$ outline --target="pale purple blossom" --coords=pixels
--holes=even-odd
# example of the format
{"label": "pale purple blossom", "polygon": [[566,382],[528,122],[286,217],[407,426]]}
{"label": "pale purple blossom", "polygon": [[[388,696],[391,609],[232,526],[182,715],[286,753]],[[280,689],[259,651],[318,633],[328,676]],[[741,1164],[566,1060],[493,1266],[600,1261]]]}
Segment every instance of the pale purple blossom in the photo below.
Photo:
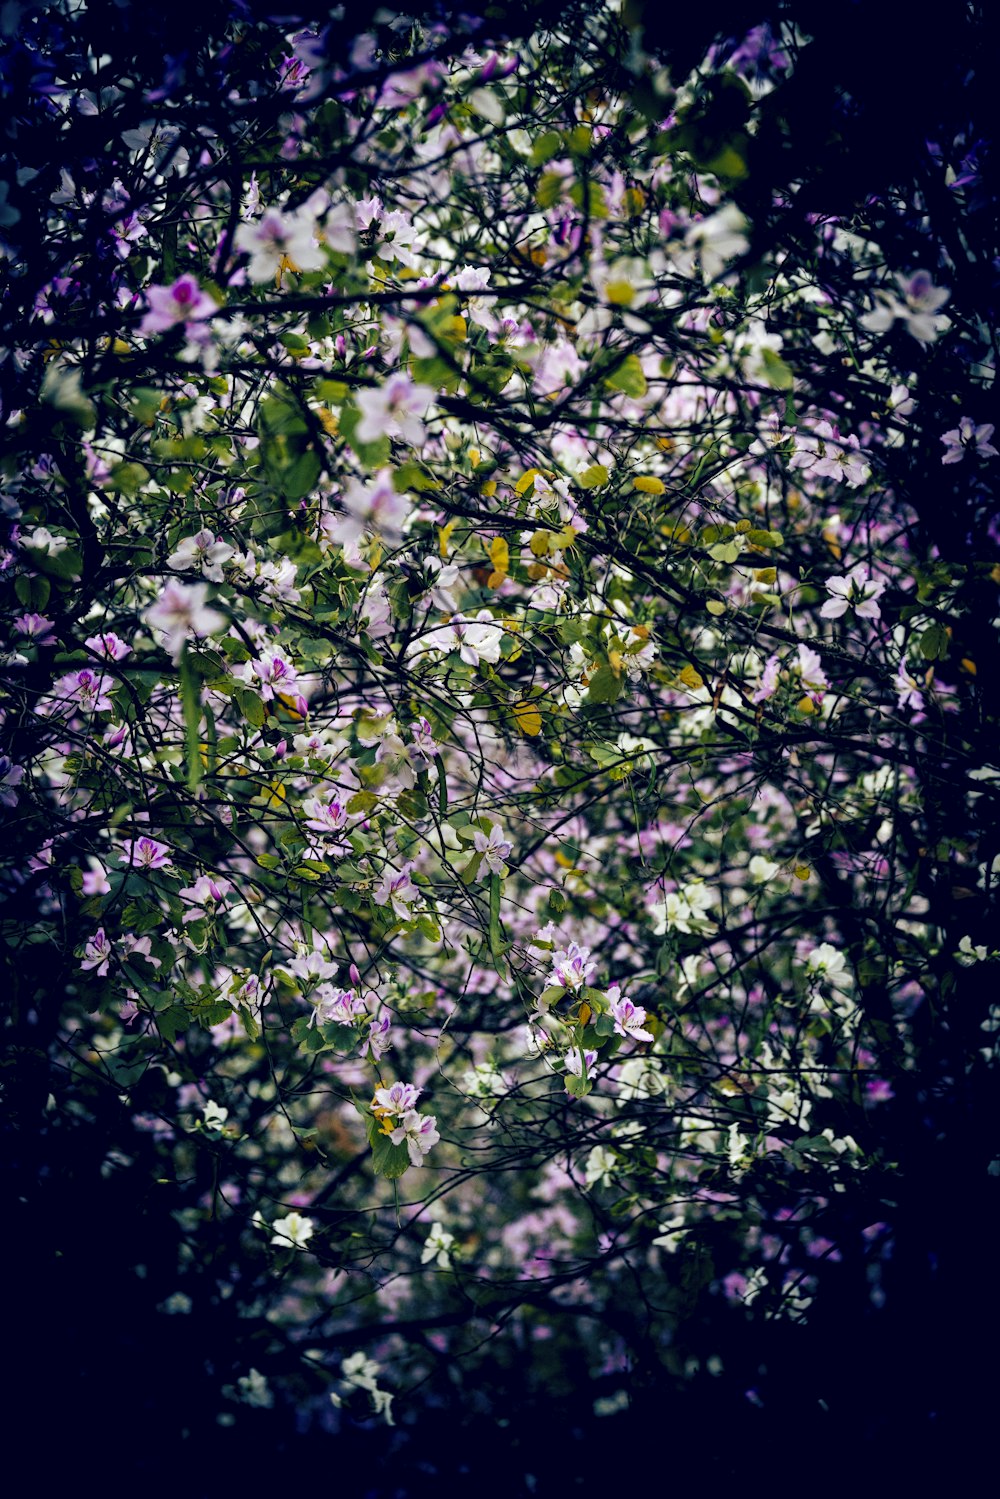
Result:
{"label": "pale purple blossom", "polygon": [[389,1137],[394,1145],[406,1144],[411,1164],[417,1167],[423,1166],[425,1156],[440,1140],[435,1116],[422,1115],[413,1109],[405,1113],[400,1124],[390,1132]]}
{"label": "pale purple blossom", "polygon": [[119,661],[131,653],[131,647],[120,639],[115,633],[108,631],[86,638],[85,645],[96,654],[109,660]]}
{"label": "pale purple blossom", "polygon": [[390,1038],[390,1020],[387,1016],[380,1019],[372,1019],[359,1049],[362,1057],[377,1064],[386,1050],[390,1049],[393,1043]]}
{"label": "pale purple blossom", "polygon": [[359,997],[353,988],[348,989],[338,988],[325,982],[319,986],[312,999],[314,1008],[309,1025],[334,1023],[345,1026],[353,1026],[357,1016],[365,1014],[365,1004],[363,998]]}
{"label": "pale purple blossom", "polygon": [[591,978],[596,971],[596,961],[591,958],[591,950],[587,947],[581,946],[572,940],[565,949],[557,950],[553,955],[553,966],[549,982],[577,991],[589,983]]}
{"label": "pale purple blossom", "polygon": [[161,869],[168,865],[170,858],[170,851],[168,847],[152,837],[144,835],[136,839],[126,839],[123,843],[119,862],[133,868],[144,869]]}
{"label": "pale purple blossom", "polygon": [[113,955],[113,947],[103,928],[99,928],[95,934],[86,941],[80,967],[85,971],[95,970],[97,978],[107,976],[110,961]]}
{"label": "pale purple blossom", "polygon": [[751,696],[751,702],[758,705],[770,699],[777,690],[779,679],[779,659],[777,654],[772,654],[766,662],[757,686]]}
{"label": "pale purple blossom", "polygon": [[861,325],[870,332],[885,332],[899,319],[912,336],[924,345],[933,342],[947,321],[939,316],[939,310],[949,300],[950,292],[946,289],[934,287],[930,272],[919,270],[907,276],[898,274],[895,279],[901,297],[886,289],[880,289],[875,294],[876,305],[872,311],[861,318]]}
{"label": "pale purple blossom", "polygon": [[46,617],[37,613],[27,613],[14,617],[13,624],[16,631],[30,641],[36,644],[51,644],[53,640],[54,622]]}
{"label": "pale purple blossom", "polygon": [[474,848],[483,856],[478,873],[478,878],[485,878],[489,874],[502,875],[506,873],[506,860],[512,852],[512,843],[504,838],[499,824],[493,824],[488,837],[478,827],[474,834]]}
{"label": "pale purple blossom", "polygon": [[382,1087],[376,1090],[374,1096],[374,1106],[377,1111],[393,1116],[402,1116],[413,1110],[422,1091],[413,1084],[398,1081],[387,1087]]}
{"label": "pale purple blossom", "polygon": [[642,1028],[646,1018],[646,1011],[643,1007],[635,1005],[630,999],[620,996],[620,989],[615,986],[608,991],[611,1013],[615,1022],[615,1033],[627,1039],[646,1042],[650,1042],[654,1039],[652,1034]]}
{"label": "pale purple blossom", "polygon": [[277,693],[288,695],[293,694],[298,685],[297,671],[293,665],[278,653],[264,650],[259,657],[246,662],[236,674],[249,686],[256,687],[264,701],[271,701]]}
{"label": "pale purple blossom", "polygon": [[991,441],[995,429],[993,424],[974,424],[971,418],[964,416],[960,419],[958,427],[944,434],[940,440],[946,447],[946,451],[941,460],[944,465],[960,463],[969,451],[982,459],[987,459],[998,455],[998,451]]}
{"label": "pale purple blossom", "polygon": [[211,316],[217,309],[216,304],[211,297],[202,291],[196,279],[187,273],[168,286],[153,285],[147,288],[146,293],[149,309],[139,326],[139,334],[146,335],[165,332],[172,328],[203,320]]}
{"label": "pale purple blossom", "polygon": [[267,209],[258,221],[239,224],[234,237],[235,249],[250,256],[248,274],[254,283],[263,283],[275,277],[287,261],[294,271],[320,270],[326,263],[325,253],[315,240],[315,222],[311,213],[304,208],[295,213],[283,213],[274,209]]}
{"label": "pale purple blossom", "polygon": [[424,419],[435,394],[431,386],[414,383],[404,372],[395,372],[378,388],[357,390],[355,400],[362,417],[355,430],[355,435],[360,443],[373,443],[383,436],[396,437],[413,447],[420,447],[425,437]]}
{"label": "pale purple blossom", "polygon": [[0,754],[0,805],[10,808],[16,806],[18,799],[16,788],[21,784],[25,772],[24,767],[13,763],[9,756]]}
{"label": "pale purple blossom", "polygon": [[399,872],[387,868],[383,873],[380,881],[373,891],[373,899],[378,906],[391,905],[394,913],[399,920],[408,920],[411,914],[409,905],[418,898],[419,892],[410,879],[410,871],[414,866],[413,861],[408,861]]}
{"label": "pale purple blossom", "polygon": [[182,539],[177,548],[167,559],[167,566],[176,571],[198,571],[208,580],[219,583],[224,581],[223,564],[235,555],[235,549],[217,537],[209,529],[204,529],[193,535]]}
{"label": "pale purple blossom", "polygon": [[113,705],[108,694],[114,684],[102,675],[87,668],[64,674],[53,686],[50,711],[61,712],[76,710],[86,713],[112,711]]}
{"label": "pale purple blossom", "polygon": [[227,622],[225,617],[207,603],[208,586],[204,583],[189,585],[169,579],[164,585],[157,601],[146,610],[144,617],[146,624],[162,633],[164,647],[174,662],[178,661],[187,640],[192,636],[202,638],[224,629]]}
{"label": "pale purple blossom", "polygon": [[345,805],[338,796],[334,796],[327,802],[318,797],[306,798],[301,808],[306,815],[305,827],[328,836],[339,834],[349,820]]}
{"label": "pale purple blossom", "polygon": [[407,750],[412,760],[428,763],[440,754],[440,749],[434,740],[432,726],[426,718],[422,716],[413,721],[410,727],[412,742]]}
{"label": "pale purple blossom", "polygon": [[564,1059],[565,1072],[573,1076],[580,1077],[584,1076],[584,1069],[588,1074],[598,1058],[596,1050],[588,1049],[584,1051],[577,1047],[570,1050]]}
{"label": "pale purple blossom", "polygon": [[375,472],[368,481],[351,480],[340,498],[344,513],[335,519],[329,529],[334,540],[345,546],[356,545],[364,533],[376,533],[389,545],[397,544],[402,538],[403,529],[411,508],[409,498],[395,489],[390,469],[382,469]]}
{"label": "pale purple blossom", "polygon": [[223,904],[232,889],[231,881],[203,874],[197,878],[193,886],[180,889],[178,893],[179,897],[189,902],[192,908],[184,914],[183,921],[187,923],[195,920],[204,914],[210,914]]}

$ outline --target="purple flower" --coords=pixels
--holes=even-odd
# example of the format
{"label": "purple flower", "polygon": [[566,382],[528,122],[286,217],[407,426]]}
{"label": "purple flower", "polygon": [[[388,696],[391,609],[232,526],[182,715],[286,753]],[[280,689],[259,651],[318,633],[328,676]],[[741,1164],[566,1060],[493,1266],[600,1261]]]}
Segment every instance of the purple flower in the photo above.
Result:
{"label": "purple flower", "polygon": [[25,613],[14,618],[13,623],[16,630],[30,640],[37,644],[51,644],[53,639],[54,622],[37,613]]}
{"label": "purple flower", "polygon": [[167,846],[148,836],[144,835],[137,839],[126,839],[123,844],[123,851],[120,857],[120,862],[133,868],[144,869],[161,869],[169,863],[169,850]]}
{"label": "purple flower", "polygon": [[201,290],[195,278],[189,275],[183,275],[170,286],[150,286],[146,293],[150,308],[140,325],[139,332],[143,335],[165,332],[176,326],[183,326],[209,317],[218,309],[213,299]]}
{"label": "purple flower", "polygon": [[946,447],[946,452],[942,457],[942,463],[948,465],[962,462],[967,451],[973,451],[978,458],[987,459],[998,455],[998,451],[990,442],[994,432],[994,424],[975,425],[970,417],[962,416],[958,427],[944,434],[940,440]]}
{"label": "purple flower", "polygon": [[571,941],[566,949],[556,951],[553,956],[553,967],[550,980],[554,985],[562,985],[577,992],[587,984],[596,970],[596,962],[590,958],[590,949]]}

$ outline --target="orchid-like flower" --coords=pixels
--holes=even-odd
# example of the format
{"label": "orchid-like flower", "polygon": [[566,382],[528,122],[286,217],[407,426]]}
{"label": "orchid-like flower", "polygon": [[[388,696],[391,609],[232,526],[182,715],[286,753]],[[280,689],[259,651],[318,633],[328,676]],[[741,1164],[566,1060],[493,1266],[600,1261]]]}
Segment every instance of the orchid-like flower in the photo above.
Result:
{"label": "orchid-like flower", "polygon": [[120,857],[120,862],[136,869],[159,869],[167,866],[170,858],[170,852],[167,846],[148,836],[143,835],[136,839],[126,839],[123,844],[123,851]]}
{"label": "orchid-like flower", "polygon": [[615,1033],[627,1039],[646,1042],[651,1042],[654,1038],[652,1033],[642,1028],[646,1018],[646,1010],[620,994],[620,986],[614,985],[608,991],[610,1010],[615,1022],[614,1028]]}
{"label": "orchid-like flower", "polygon": [[588,984],[596,969],[596,962],[591,957],[591,950],[571,940],[566,949],[557,950],[553,955],[553,966],[549,981],[554,985],[561,985],[574,991],[578,991]]}
{"label": "orchid-like flower", "polygon": [[145,335],[165,332],[176,326],[183,326],[209,318],[218,309],[213,299],[201,290],[196,279],[190,275],[183,275],[170,286],[153,285],[147,288],[146,293],[149,309],[139,327],[140,334]]}
{"label": "orchid-like flower", "polygon": [[274,1221],[271,1242],[283,1248],[292,1247],[303,1250],[315,1231],[314,1221],[296,1211],[292,1211],[287,1216]]}
{"label": "orchid-like flower", "polygon": [[205,637],[220,631],[226,624],[225,616],[207,604],[207,584],[201,583],[188,586],[170,579],[164,586],[156,602],[147,609],[144,617],[147,624],[162,633],[164,647],[176,664],[187,641],[191,637]]}
{"label": "orchid-like flower", "polygon": [[235,555],[235,549],[215,536],[209,529],[203,529],[194,535],[181,540],[177,548],[167,559],[167,566],[176,571],[199,571],[208,580],[219,583],[224,581],[222,565]]}
{"label": "orchid-like flower", "polygon": [[419,892],[410,879],[410,871],[414,866],[412,861],[408,861],[400,871],[385,870],[379,883],[373,891],[373,899],[378,906],[391,905],[394,913],[399,920],[408,920],[410,916],[410,905],[418,898]]}
{"label": "orchid-like flower", "polygon": [[424,418],[434,397],[434,390],[429,386],[416,384],[402,371],[391,375],[384,385],[371,389],[363,389],[356,392],[355,401],[363,416],[354,433],[360,443],[373,443],[383,436],[396,437],[417,449],[423,443],[425,432]]}
{"label": "orchid-like flower", "polygon": [[478,878],[482,879],[491,874],[503,875],[507,872],[506,861],[512,850],[512,845],[503,835],[499,824],[493,824],[488,837],[478,827],[474,834],[474,848],[483,856],[478,872]]}
{"label": "orchid-like flower", "polygon": [[422,1090],[412,1084],[398,1081],[387,1087],[376,1089],[373,1100],[373,1110],[376,1114],[395,1117],[403,1116],[413,1110]]}
{"label": "orchid-like flower", "polygon": [[839,618],[849,610],[863,619],[880,619],[880,608],[877,601],[886,588],[886,580],[873,578],[863,564],[858,564],[846,575],[834,577],[827,580],[826,589],[831,596],[823,605],[820,611],[822,617],[832,619]]}
{"label": "orchid-like flower", "polygon": [[426,1155],[440,1139],[434,1116],[420,1114],[413,1109],[404,1114],[401,1123],[391,1131],[389,1137],[395,1146],[405,1142],[411,1163],[415,1167],[422,1166]]}
{"label": "orchid-like flower", "polygon": [[958,427],[944,434],[940,440],[946,447],[946,451],[941,460],[942,464],[949,465],[962,462],[969,451],[982,459],[998,456],[998,451],[991,441],[995,429],[993,424],[981,424],[977,426],[969,417],[964,416],[960,419]]}

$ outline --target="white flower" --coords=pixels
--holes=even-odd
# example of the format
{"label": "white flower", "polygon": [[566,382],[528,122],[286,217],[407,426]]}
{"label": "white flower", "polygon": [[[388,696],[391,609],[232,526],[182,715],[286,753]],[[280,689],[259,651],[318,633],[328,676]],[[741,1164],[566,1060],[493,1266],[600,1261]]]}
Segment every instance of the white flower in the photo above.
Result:
{"label": "white flower", "polygon": [[312,215],[303,210],[286,214],[274,209],[268,209],[257,222],[239,224],[235,234],[234,243],[237,250],[251,255],[248,272],[252,282],[263,283],[274,277],[287,261],[293,270],[301,271],[321,269],[327,261],[322,249],[315,241],[315,223]]}
{"label": "white flower", "polygon": [[413,1109],[404,1114],[401,1123],[392,1130],[389,1137],[394,1145],[406,1144],[411,1164],[418,1167],[423,1164],[424,1158],[440,1139],[434,1116],[420,1114]]}
{"label": "white flower", "polygon": [[500,825],[495,823],[491,828],[488,838],[478,827],[474,834],[474,848],[483,856],[478,873],[478,878],[484,878],[489,874],[505,875],[507,871],[506,860],[512,852],[512,844],[504,838]]}
{"label": "white flower", "polygon": [[228,1109],[218,1105],[209,1099],[203,1106],[203,1120],[206,1128],[216,1129],[224,1125],[228,1117]]}
{"label": "white flower", "polygon": [[839,952],[829,943],[822,943],[809,954],[806,964],[807,970],[811,975],[832,980],[845,972],[845,960],[843,954]]}
{"label": "white flower", "polygon": [[727,262],[744,253],[749,247],[749,241],[746,235],[747,221],[735,204],[728,204],[718,212],[710,217],[692,225],[688,230],[685,239],[686,245],[698,253],[703,279],[707,282],[714,280],[720,273]]}
{"label": "white flower", "polygon": [[363,416],[354,433],[360,443],[373,443],[383,436],[396,437],[418,448],[423,442],[425,434],[424,418],[434,397],[434,391],[430,386],[415,384],[404,372],[395,372],[381,387],[356,391],[355,402]]}
{"label": "white flower", "polygon": [[205,637],[222,629],[228,623],[223,615],[207,604],[207,584],[186,585],[170,580],[164,586],[157,601],[144,614],[145,623],[162,633],[164,647],[174,661],[178,660],[185,643],[190,636]]}
{"label": "white flower", "polygon": [[886,579],[874,579],[862,564],[857,564],[847,575],[830,578],[826,583],[827,592],[832,596],[823,604],[820,612],[822,617],[832,619],[840,617],[850,609],[861,618],[876,619],[880,617],[880,608],[876,601],[886,588]]}
{"label": "white flower", "polygon": [[223,582],[222,564],[234,555],[235,549],[214,536],[211,531],[205,529],[192,536],[184,538],[179,544],[177,550],[168,557],[167,564],[171,569],[179,571],[200,571],[206,579],[219,583]]}
{"label": "white flower", "polygon": [[605,1187],[610,1185],[612,1176],[617,1164],[617,1158],[615,1154],[602,1146],[596,1146],[590,1151],[585,1166],[585,1184],[588,1189],[598,1185]]}
{"label": "white flower", "polygon": [[450,1251],[455,1242],[455,1236],[444,1228],[440,1222],[434,1221],[421,1251],[421,1265],[436,1262],[439,1267],[448,1268],[450,1264]]}
{"label": "white flower", "polygon": [[312,1220],[303,1216],[296,1211],[292,1211],[286,1217],[276,1220],[273,1225],[272,1243],[285,1247],[304,1248],[314,1232],[315,1226]]}
{"label": "white flower", "polygon": [[747,871],[750,881],[755,884],[764,884],[771,880],[779,871],[779,865],[761,855],[755,855],[750,858]]}
{"label": "white flower", "polygon": [[938,315],[939,310],[949,299],[950,291],[934,286],[929,272],[919,270],[908,276],[896,275],[897,288],[902,292],[902,301],[890,291],[880,289],[875,293],[876,303],[874,310],[861,318],[861,325],[870,332],[885,332],[898,320],[902,321],[911,335],[921,343],[932,343],[948,324],[948,319]]}

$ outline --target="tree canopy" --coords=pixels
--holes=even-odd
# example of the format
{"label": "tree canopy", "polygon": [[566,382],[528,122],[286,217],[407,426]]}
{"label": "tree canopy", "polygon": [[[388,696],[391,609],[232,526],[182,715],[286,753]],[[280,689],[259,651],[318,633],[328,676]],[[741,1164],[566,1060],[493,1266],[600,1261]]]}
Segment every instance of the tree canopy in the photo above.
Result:
{"label": "tree canopy", "polygon": [[891,1475],[900,1441],[931,1465],[986,1428],[993,1398],[976,1362],[995,1318],[984,1270],[1000,1172],[995,1095],[1000,516],[994,496],[995,316],[1000,259],[983,8],[940,7],[940,38],[898,24],[890,6],[728,5],[685,19],[644,4],[483,7],[485,14],[340,6],[321,18],[210,2],[190,24],[131,5],[65,3],[4,8],[2,174],[3,642],[0,772],[8,1282],[29,1309],[25,1388],[72,1370],[67,1453],[113,1416],[119,1470],[151,1477],[184,1442],[240,1474],[355,1461],[381,1496],[490,1472],[524,1494],[614,1473],[637,1439],[656,1452],[662,1411],[688,1429],[675,1472],[749,1478],[761,1436],[803,1453],[849,1435],[872,1473]]}

